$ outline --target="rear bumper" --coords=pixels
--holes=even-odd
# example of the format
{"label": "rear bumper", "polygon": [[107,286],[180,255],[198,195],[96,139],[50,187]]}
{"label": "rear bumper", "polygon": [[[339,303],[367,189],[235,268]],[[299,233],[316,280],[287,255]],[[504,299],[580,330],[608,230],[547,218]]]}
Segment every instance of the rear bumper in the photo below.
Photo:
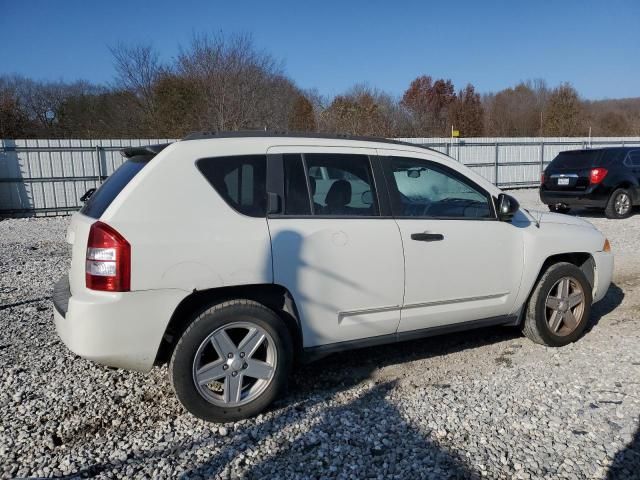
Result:
{"label": "rear bumper", "polygon": [[540,198],[542,202],[548,205],[562,204],[570,206],[592,207],[599,208],[605,208],[609,196],[605,192],[591,191],[553,191],[542,189],[539,190]]}
{"label": "rear bumper", "polygon": [[612,253],[608,252],[595,252],[593,256],[595,263],[595,282],[593,293],[593,303],[597,302],[605,297],[612,280],[614,265],[614,257]]}
{"label": "rear bumper", "polygon": [[141,291],[121,293],[99,292],[84,289],[78,294],[71,296],[67,281],[66,290],[67,309],[64,309],[64,279],[56,285],[54,292],[54,317],[57,333],[65,345],[74,353],[84,358],[109,366],[141,371],[148,371],[153,365],[163,336],[172,314],[179,303],[186,295],[185,291],[172,289]]}

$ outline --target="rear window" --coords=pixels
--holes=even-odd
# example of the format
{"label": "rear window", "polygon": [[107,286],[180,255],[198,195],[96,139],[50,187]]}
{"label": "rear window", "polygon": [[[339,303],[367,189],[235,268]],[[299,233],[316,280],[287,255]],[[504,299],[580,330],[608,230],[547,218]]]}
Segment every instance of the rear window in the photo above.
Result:
{"label": "rear window", "polygon": [[584,168],[590,168],[595,167],[601,155],[601,150],[593,150],[591,151],[576,151],[562,152],[551,162],[550,167],[553,168],[563,169]]}
{"label": "rear window", "polygon": [[628,159],[629,157],[629,165],[633,167],[640,167],[640,150],[638,150],[630,152]]}
{"label": "rear window", "polygon": [[101,217],[104,212],[123,189],[149,161],[153,155],[141,155],[130,158],[126,161],[111,175],[106,180],[92,195],[80,211],[84,215],[97,219]]}

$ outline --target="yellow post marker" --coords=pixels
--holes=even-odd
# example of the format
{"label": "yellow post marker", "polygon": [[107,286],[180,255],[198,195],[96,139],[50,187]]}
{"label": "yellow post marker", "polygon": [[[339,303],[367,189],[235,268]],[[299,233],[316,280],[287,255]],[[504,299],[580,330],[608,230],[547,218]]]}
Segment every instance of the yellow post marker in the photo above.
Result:
{"label": "yellow post marker", "polygon": [[460,137],[460,133],[459,130],[453,130],[452,128],[452,137]]}

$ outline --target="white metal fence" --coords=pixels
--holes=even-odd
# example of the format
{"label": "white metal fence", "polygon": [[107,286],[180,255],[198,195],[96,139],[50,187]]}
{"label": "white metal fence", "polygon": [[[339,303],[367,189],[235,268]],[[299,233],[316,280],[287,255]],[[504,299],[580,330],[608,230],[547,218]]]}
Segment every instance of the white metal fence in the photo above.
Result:
{"label": "white metal fence", "polygon": [[[58,215],[71,213],[80,207],[79,197],[88,189],[97,186],[124,161],[118,151],[124,147],[168,142],[172,139],[99,140],[0,140],[0,216]],[[459,139],[437,138],[407,138],[399,140],[428,146],[451,156],[502,188],[517,188],[537,185],[542,169],[561,151],[579,148],[595,148],[603,146],[640,145],[640,137],[566,138],[475,138]]]}

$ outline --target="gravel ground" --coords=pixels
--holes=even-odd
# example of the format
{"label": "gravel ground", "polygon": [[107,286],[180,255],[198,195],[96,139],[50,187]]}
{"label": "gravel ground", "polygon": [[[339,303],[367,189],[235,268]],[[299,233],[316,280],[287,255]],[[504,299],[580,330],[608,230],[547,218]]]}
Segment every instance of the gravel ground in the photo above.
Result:
{"label": "gravel ground", "polygon": [[[638,478],[640,474],[640,263],[634,252],[640,245],[640,213],[625,221],[611,221],[590,213],[588,219],[608,235],[617,256],[615,280],[606,298],[595,306],[591,329],[579,342],[558,350],[535,345],[511,329],[495,328],[340,354],[302,368],[293,378],[288,394],[267,412],[254,419],[223,425],[207,424],[186,414],[174,397],[165,367],[143,374],[108,369],[74,357],[56,338],[49,300],[52,283],[64,273],[70,261],[64,239],[67,218],[0,221],[0,477],[207,478],[589,478]],[[537,206],[535,192],[514,191],[525,207]]]}

